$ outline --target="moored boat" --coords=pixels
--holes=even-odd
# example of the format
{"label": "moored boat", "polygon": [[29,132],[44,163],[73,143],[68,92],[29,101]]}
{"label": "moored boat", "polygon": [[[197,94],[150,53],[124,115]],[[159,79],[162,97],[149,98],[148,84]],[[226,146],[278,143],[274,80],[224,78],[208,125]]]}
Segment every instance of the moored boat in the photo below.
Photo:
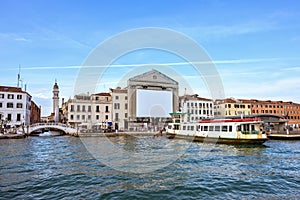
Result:
{"label": "moored boat", "polygon": [[226,144],[262,144],[268,140],[266,133],[263,130],[263,123],[260,119],[256,118],[234,119],[213,119],[199,120],[198,122],[190,123],[181,122],[181,119],[175,118],[172,123],[168,124],[167,133],[170,138],[181,138],[190,139],[194,141],[213,143]]}

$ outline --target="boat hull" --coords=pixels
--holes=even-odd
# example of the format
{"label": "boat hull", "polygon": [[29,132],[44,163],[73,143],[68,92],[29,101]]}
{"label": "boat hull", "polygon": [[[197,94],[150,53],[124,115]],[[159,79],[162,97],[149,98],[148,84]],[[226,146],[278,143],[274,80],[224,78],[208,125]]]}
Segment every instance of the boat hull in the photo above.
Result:
{"label": "boat hull", "polygon": [[291,134],[292,135],[286,134],[270,134],[269,133],[268,138],[276,140],[300,140],[300,134],[293,134],[295,135]]}
{"label": "boat hull", "polygon": [[210,143],[219,144],[223,144],[242,145],[258,145],[262,144],[268,140],[268,138],[247,139],[241,139],[223,138],[217,138],[207,137],[191,136],[176,134],[171,134],[169,133],[167,134],[169,139],[185,139],[190,140],[196,142]]}

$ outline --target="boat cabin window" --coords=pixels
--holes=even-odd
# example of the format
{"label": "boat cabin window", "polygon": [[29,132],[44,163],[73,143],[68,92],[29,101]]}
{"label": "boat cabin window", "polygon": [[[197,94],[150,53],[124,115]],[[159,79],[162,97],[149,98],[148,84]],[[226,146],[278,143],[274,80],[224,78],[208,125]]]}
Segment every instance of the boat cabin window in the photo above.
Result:
{"label": "boat cabin window", "polygon": [[201,131],[203,131],[203,126],[201,126]]}
{"label": "boat cabin window", "polygon": [[209,131],[213,131],[214,127],[215,126],[209,126]]}
{"label": "boat cabin window", "polygon": [[179,130],[180,129],[180,125],[174,125],[174,130]]}
{"label": "boat cabin window", "polygon": [[232,125],[230,125],[229,128],[229,132],[232,132]]}
{"label": "boat cabin window", "polygon": [[239,125],[236,127],[237,131],[241,131],[241,126]]}
{"label": "boat cabin window", "polygon": [[228,130],[228,126],[222,126],[222,132],[227,132]]}
{"label": "boat cabin window", "polygon": [[208,126],[204,126],[204,131],[208,131]]}
{"label": "boat cabin window", "polygon": [[251,131],[255,131],[255,125],[252,124],[251,127]]}
{"label": "boat cabin window", "polygon": [[186,126],[183,126],[183,130],[186,130]]}
{"label": "boat cabin window", "polygon": [[243,131],[250,131],[250,127],[249,124],[243,124]]}
{"label": "boat cabin window", "polygon": [[168,129],[171,129],[173,127],[170,125],[168,125]]}
{"label": "boat cabin window", "polygon": [[215,131],[220,131],[220,126],[215,126]]}

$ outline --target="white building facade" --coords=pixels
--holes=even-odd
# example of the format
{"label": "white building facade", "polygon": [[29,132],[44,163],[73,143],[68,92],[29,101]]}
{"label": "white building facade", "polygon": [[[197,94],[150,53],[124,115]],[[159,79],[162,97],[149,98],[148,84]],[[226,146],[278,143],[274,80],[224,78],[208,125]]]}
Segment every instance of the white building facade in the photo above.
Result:
{"label": "white building facade", "polygon": [[119,87],[115,88],[117,89],[110,89],[112,98],[112,117],[114,125],[114,129],[117,130],[127,130],[128,128],[128,93],[127,89],[122,89]]}
{"label": "white building facade", "polygon": [[112,116],[111,112],[112,108],[112,101],[110,93],[99,93],[97,94],[91,94],[93,95],[85,94],[75,95],[73,99],[69,99],[65,104],[64,102],[63,110],[63,114],[67,119],[67,123],[74,126],[79,126],[83,128],[90,129],[106,129],[110,126],[112,126]]}
{"label": "white building facade", "polygon": [[17,87],[1,86],[0,87],[0,120],[5,124],[9,126],[31,125],[30,124],[31,101],[32,96],[28,94],[28,93]]}
{"label": "white building facade", "polygon": [[186,113],[187,113],[184,117],[183,122],[197,122],[197,121],[202,119],[213,118],[214,116],[214,105],[213,100],[205,98],[199,97],[197,96],[199,95],[185,95],[179,97],[179,107],[181,112]]}

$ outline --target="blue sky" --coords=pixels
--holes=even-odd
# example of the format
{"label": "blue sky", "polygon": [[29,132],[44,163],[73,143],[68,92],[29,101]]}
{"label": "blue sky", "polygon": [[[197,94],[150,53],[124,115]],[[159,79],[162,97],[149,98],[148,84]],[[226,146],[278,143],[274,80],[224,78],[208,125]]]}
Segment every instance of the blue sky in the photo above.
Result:
{"label": "blue sky", "polygon": [[[126,30],[145,27],[159,27],[172,29],[182,33],[198,42],[207,52],[214,62],[222,78],[226,97],[282,100],[300,102],[300,22],[300,4],[297,0],[293,1],[266,1],[220,1],[215,0],[173,1],[86,1],[56,0],[46,1],[0,0],[0,85],[16,86],[17,82],[18,65],[21,65],[21,73],[23,84],[27,83],[27,91],[33,96],[33,100],[42,107],[43,116],[50,114],[51,106],[51,91],[56,78],[60,87],[60,96],[68,99],[73,94],[75,81],[81,65],[95,47],[106,39]],[[111,87],[116,87],[121,79],[135,68],[127,65],[159,63],[173,63],[182,61],[174,56],[157,51],[141,50],[121,57],[115,63],[126,67],[111,68],[99,84],[98,91],[107,91]],[[178,74],[184,77],[195,93],[199,93],[202,97],[210,97],[203,83],[191,68],[183,65],[176,69]],[[150,70],[152,66],[143,66],[144,71]]]}

